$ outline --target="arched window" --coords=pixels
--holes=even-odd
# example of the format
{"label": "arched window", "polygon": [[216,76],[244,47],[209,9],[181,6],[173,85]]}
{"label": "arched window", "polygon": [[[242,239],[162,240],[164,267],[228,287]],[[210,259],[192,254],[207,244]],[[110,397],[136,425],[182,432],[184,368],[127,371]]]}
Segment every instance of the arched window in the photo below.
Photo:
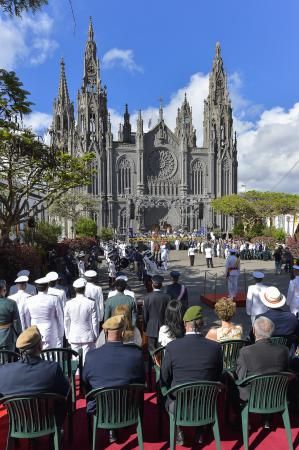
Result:
{"label": "arched window", "polygon": [[122,234],[126,234],[127,232],[128,227],[127,220],[127,212],[126,208],[123,208],[120,212],[120,231]]}
{"label": "arched window", "polygon": [[130,194],[131,192],[131,177],[132,173],[131,165],[130,161],[125,158],[124,158],[122,159],[121,159],[118,165],[118,194]]}
{"label": "arched window", "polygon": [[224,159],[222,163],[222,195],[228,195],[231,193],[230,184],[230,170],[229,161],[226,159]]}
{"label": "arched window", "polygon": [[56,127],[59,132],[61,128],[61,120],[60,116],[57,116],[56,119]]}
{"label": "arched window", "polygon": [[191,175],[192,191],[194,195],[202,195],[204,192],[204,168],[202,163],[198,160],[194,161],[194,162],[192,166]]}

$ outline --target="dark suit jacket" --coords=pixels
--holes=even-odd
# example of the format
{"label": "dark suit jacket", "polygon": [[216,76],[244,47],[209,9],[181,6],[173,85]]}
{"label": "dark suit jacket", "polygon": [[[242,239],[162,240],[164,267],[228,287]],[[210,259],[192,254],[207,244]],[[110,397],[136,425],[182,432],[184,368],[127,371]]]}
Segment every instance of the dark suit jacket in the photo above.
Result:
{"label": "dark suit jacket", "polygon": [[284,336],[297,335],[299,338],[299,322],[295,315],[288,311],[279,308],[277,309],[270,309],[266,312],[257,316],[256,318],[262,316],[266,317],[271,320],[272,320],[275,325],[274,336]]}
{"label": "dark suit jacket", "polygon": [[[168,284],[166,291],[166,293],[171,297],[169,298],[173,299],[177,300],[180,294],[182,284],[178,283],[173,283],[169,285]],[[188,306],[188,292],[186,287],[185,285],[185,290],[183,295],[180,301],[182,303],[184,310],[187,310]]]}
{"label": "dark suit jacket", "polygon": [[[133,345],[125,345],[121,342],[106,342],[102,347],[92,350],[87,353],[83,370],[83,379],[87,386],[88,390],[105,387],[119,386],[134,383],[139,383],[143,384],[145,381],[145,373],[143,357],[141,349]],[[87,409],[88,412],[93,412],[94,408],[94,402],[88,402]]]}
{"label": "dark suit jacket", "polygon": [[3,365],[0,366],[0,394],[4,396],[22,394],[51,393],[56,393],[65,396],[67,395],[69,388],[69,383],[64,376],[61,368],[58,363],[44,360],[38,357],[34,357],[24,361],[21,360],[16,362]]}
{"label": "dark suit jacket", "polygon": [[[237,368],[236,372],[239,380],[252,375],[260,375],[273,372],[287,371],[289,366],[289,356],[288,349],[285,345],[272,344],[270,339],[261,339],[252,345],[244,347],[240,350],[237,362]],[[248,397],[248,390],[243,387],[240,391],[240,395],[241,399],[246,400]]]}
{"label": "dark suit jacket", "polygon": [[154,291],[145,296],[144,302],[143,313],[143,319],[144,329],[147,336],[151,337],[158,338],[159,332],[160,327],[164,324],[165,312],[167,305],[170,300],[170,296],[162,291]]}
{"label": "dark suit jacket", "polygon": [[171,342],[167,345],[161,368],[161,383],[168,388],[187,382],[205,381],[219,381],[222,373],[223,363],[221,346],[216,342],[205,338],[201,335],[197,334],[188,334],[181,338],[177,339]]}

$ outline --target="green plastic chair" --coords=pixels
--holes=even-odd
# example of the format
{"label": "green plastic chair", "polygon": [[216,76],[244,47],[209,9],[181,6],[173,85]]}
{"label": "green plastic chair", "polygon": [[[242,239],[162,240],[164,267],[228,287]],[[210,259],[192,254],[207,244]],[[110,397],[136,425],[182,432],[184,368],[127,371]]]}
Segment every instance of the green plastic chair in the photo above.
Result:
{"label": "green plastic chair", "polygon": [[156,378],[155,376],[156,384],[159,383],[160,377],[160,368],[162,364],[163,359],[165,352],[165,347],[162,346],[151,352],[151,357],[153,362]]}
{"label": "green plastic chair", "polygon": [[145,386],[140,384],[131,384],[128,385],[110,388],[103,388],[95,389],[89,392],[86,397],[87,401],[94,399],[96,402],[96,412],[93,416],[92,445],[92,449],[96,450],[97,429],[117,429],[127,427],[133,425],[137,425],[137,432],[139,448],[143,450],[143,441],[141,417],[143,406]]}
{"label": "green plastic chair", "polygon": [[271,343],[275,344],[279,344],[284,345],[288,347],[289,345],[289,340],[287,336],[272,336],[271,338],[270,336]]}
{"label": "green plastic chair", "polygon": [[0,350],[0,365],[2,365],[4,364],[18,361],[20,359],[20,355],[17,353],[12,351],[4,350]]}
{"label": "green plastic chair", "polygon": [[155,381],[157,398],[158,416],[158,432],[160,437],[162,433],[163,423],[163,415],[164,405],[163,396],[162,389],[163,391],[160,381],[160,368],[162,364],[165,352],[165,347],[161,346],[152,352],[151,355],[154,367],[155,373]]}
{"label": "green plastic chair", "polygon": [[[49,348],[42,351],[41,356],[45,360],[58,362],[61,367],[64,374],[69,380],[71,386],[71,390],[73,410],[76,411],[76,390],[75,375],[78,368],[80,375],[80,381],[81,379],[82,365],[82,352],[81,354],[69,348]],[[74,355],[76,359],[72,359]],[[81,385],[81,380],[79,384]]]}
{"label": "green plastic chair", "polygon": [[199,381],[176,386],[167,391],[164,395],[175,395],[175,404],[174,413],[169,412],[170,428],[170,450],[175,450],[176,446],[176,426],[198,427],[213,424],[213,431],[217,450],[221,450],[220,435],[219,431],[217,407],[217,399],[220,392],[224,389],[223,383],[217,382]]}
{"label": "green plastic chair", "polygon": [[60,450],[60,428],[57,423],[55,415],[55,408],[66,402],[65,397],[52,393],[47,393],[43,394],[10,396],[1,398],[0,403],[4,405],[8,412],[9,418],[9,430],[7,440],[6,450],[13,450],[14,439],[33,439],[49,435],[53,435],[54,439],[54,450]]}
{"label": "green plastic chair", "polygon": [[248,439],[248,419],[249,413],[262,414],[268,414],[281,413],[286,431],[289,449],[293,450],[292,438],[287,400],[287,391],[289,382],[295,378],[295,374],[286,372],[278,372],[265,375],[250,376],[235,383],[240,387],[249,387],[249,397],[245,406],[242,410],[242,425],[244,448],[245,450],[249,450]]}
{"label": "green plastic chair", "polygon": [[223,358],[223,371],[226,371],[235,372],[237,364],[237,359],[239,355],[239,352],[242,347],[246,346],[250,343],[249,342],[245,340],[227,340],[229,341],[224,341],[220,343],[222,348]]}

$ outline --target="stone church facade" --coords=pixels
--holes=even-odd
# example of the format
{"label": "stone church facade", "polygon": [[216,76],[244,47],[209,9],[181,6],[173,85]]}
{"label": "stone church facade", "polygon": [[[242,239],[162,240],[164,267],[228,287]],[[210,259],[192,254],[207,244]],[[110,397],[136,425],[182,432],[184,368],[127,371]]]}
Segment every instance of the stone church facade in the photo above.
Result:
{"label": "stone church facade", "polygon": [[125,107],[124,120],[119,129],[117,140],[113,137],[107,105],[108,97],[106,86],[102,86],[92,23],[90,21],[84,59],[84,71],[83,82],[77,96],[77,114],[75,119],[74,107],[68,92],[64,63],[62,60],[58,95],[54,102],[53,127],[54,144],[74,155],[79,155],[87,151],[93,151],[96,155],[93,163],[94,173],[88,192],[97,200],[98,210],[95,216],[99,227],[111,227],[125,234],[130,226],[135,232],[149,230],[153,224],[169,223],[174,228],[189,231],[197,230],[204,226],[206,230],[217,228],[227,231],[231,229],[231,219],[214,213],[210,204],[212,199],[237,192],[237,142],[233,130],[232,109],[227,87],[227,78],[224,69],[219,42],[217,45],[209,81],[209,94],[204,103],[203,142],[202,147],[197,146],[196,132],[192,122],[192,110],[186,96],[177,113],[175,130],[170,130],[164,120],[162,106],[160,106],[158,123],[148,131],[144,132],[142,112],[138,114],[136,132],[132,132],[128,107]]}

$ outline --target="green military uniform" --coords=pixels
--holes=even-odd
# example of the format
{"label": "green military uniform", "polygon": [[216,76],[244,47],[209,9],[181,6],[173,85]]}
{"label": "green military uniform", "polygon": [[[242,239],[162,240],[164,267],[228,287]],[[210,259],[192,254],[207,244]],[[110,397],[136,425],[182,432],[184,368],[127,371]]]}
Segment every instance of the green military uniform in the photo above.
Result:
{"label": "green military uniform", "polygon": [[135,326],[136,322],[136,304],[134,300],[131,296],[123,294],[124,293],[119,292],[119,293],[113,296],[108,298],[105,303],[105,308],[104,321],[105,321],[112,316],[113,310],[119,305],[123,304],[127,304],[128,305],[131,312],[132,320],[132,325]]}
{"label": "green military uniform", "polygon": [[7,298],[0,298],[0,349],[15,351],[15,346],[16,340],[18,336],[22,330],[18,308],[17,304],[14,300]]}

